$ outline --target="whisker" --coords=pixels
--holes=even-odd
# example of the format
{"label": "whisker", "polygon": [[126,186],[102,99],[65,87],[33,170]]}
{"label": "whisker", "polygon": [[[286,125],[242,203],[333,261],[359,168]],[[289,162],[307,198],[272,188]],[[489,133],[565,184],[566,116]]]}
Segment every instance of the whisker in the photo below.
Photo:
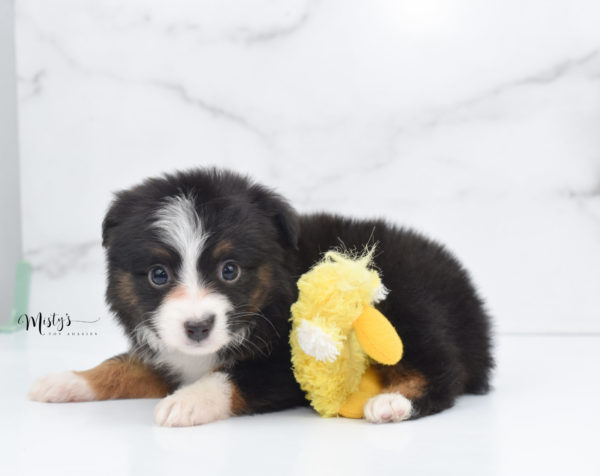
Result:
{"label": "whisker", "polygon": [[279,339],[282,337],[276,327],[271,320],[260,311],[255,312],[245,311],[239,312],[241,311],[237,311],[231,314],[234,317],[259,317],[266,321],[270,325]]}

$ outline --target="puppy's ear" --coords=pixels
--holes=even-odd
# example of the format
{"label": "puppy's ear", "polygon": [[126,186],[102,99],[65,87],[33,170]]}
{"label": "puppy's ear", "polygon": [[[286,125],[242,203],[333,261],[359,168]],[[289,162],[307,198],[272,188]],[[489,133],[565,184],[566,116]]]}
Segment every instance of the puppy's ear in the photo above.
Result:
{"label": "puppy's ear", "polygon": [[123,202],[125,201],[124,192],[117,192],[103,220],[102,227],[102,245],[105,249],[109,246],[114,230],[123,220],[123,212],[126,207]]}
{"label": "puppy's ear", "polygon": [[297,249],[300,229],[298,214],[296,212],[282,196],[264,187],[256,185],[251,188],[250,192],[253,202],[257,204],[267,215],[271,217],[275,224],[279,233],[280,241],[285,247],[291,247]]}
{"label": "puppy's ear", "polygon": [[112,231],[118,224],[116,209],[115,205],[113,204],[108,211],[103,221],[102,226],[102,247],[107,248],[109,244]]}

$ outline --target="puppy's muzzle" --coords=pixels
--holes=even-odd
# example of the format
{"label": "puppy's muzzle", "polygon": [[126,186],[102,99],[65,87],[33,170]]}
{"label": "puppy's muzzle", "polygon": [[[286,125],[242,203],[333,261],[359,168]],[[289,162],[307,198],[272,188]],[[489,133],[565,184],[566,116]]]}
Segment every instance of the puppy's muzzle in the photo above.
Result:
{"label": "puppy's muzzle", "polygon": [[216,317],[215,314],[210,314],[205,316],[200,320],[190,320],[184,322],[184,327],[187,337],[191,340],[198,343],[205,339],[209,336],[211,331],[214,326]]}

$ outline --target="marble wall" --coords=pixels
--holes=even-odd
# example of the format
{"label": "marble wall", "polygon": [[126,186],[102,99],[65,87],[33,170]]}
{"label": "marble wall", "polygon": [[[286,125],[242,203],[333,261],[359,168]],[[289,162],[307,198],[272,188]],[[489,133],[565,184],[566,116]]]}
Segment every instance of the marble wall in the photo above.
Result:
{"label": "marble wall", "polygon": [[360,217],[382,216],[402,225],[414,227],[448,244],[472,272],[495,317],[498,332],[600,332],[600,4],[594,0],[238,0],[17,0],[17,45],[24,249],[34,268],[31,310],[108,316],[103,303],[103,269],[99,227],[112,192],[160,172],[211,164],[247,172],[285,194],[302,211],[325,209]]}

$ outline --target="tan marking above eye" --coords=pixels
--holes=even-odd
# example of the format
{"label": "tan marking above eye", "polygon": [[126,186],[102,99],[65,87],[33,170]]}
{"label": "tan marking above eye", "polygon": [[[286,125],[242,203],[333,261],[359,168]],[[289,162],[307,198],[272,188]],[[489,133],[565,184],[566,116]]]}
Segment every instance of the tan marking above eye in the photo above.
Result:
{"label": "tan marking above eye", "polygon": [[150,250],[150,254],[155,257],[156,257],[158,261],[167,261],[171,259],[171,253],[164,248],[159,247],[155,247]]}
{"label": "tan marking above eye", "polygon": [[222,254],[227,253],[233,250],[233,244],[231,240],[226,239],[217,243],[213,251],[213,255],[215,258]]}

